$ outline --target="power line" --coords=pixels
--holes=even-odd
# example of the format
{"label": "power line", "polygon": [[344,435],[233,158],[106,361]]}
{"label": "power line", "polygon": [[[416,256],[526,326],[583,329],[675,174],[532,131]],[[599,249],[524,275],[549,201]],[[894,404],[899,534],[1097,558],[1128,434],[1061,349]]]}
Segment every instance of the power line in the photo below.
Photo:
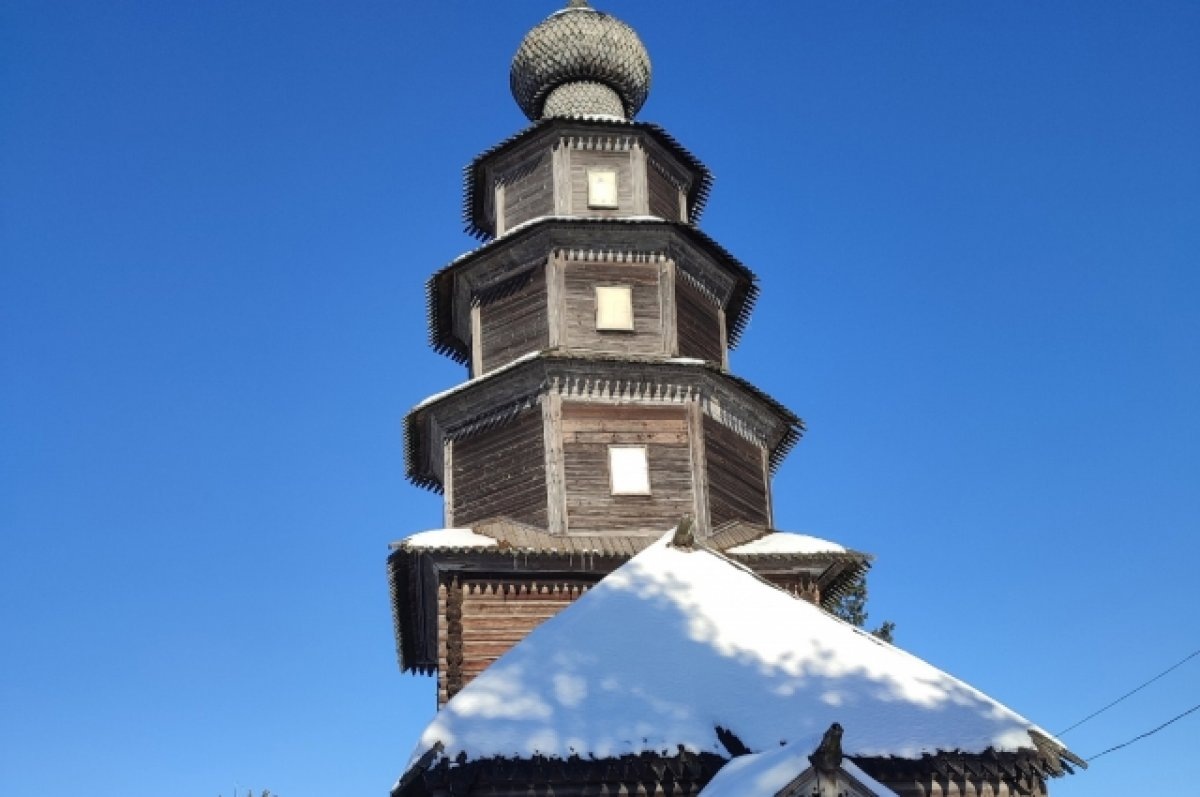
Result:
{"label": "power line", "polygon": [[1196,650],[1181,660],[1162,672],[1098,710],[1065,729],[1056,733],[1055,736],[1061,736],[1085,723],[1123,701],[1179,667],[1191,659],[1200,656],[1200,650]]}
{"label": "power line", "polygon": [[1087,759],[1089,763],[1111,752],[1125,747],[1154,734],[1186,716],[1200,709],[1200,703],[1153,729],[1137,736],[1125,742],[1114,746],[1094,755]]}

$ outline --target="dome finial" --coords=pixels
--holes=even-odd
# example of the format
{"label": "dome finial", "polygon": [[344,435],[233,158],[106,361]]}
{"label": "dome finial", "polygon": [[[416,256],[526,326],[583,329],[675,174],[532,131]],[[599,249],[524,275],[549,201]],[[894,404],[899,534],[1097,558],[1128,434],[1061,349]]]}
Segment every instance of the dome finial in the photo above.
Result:
{"label": "dome finial", "polygon": [[567,6],[537,25],[525,36],[512,62],[510,82],[514,97],[529,119],[536,120],[553,117],[599,117],[624,120],[634,117],[645,102],[650,87],[651,65],[645,47],[633,29],[613,16],[597,11],[585,0],[568,0]]}

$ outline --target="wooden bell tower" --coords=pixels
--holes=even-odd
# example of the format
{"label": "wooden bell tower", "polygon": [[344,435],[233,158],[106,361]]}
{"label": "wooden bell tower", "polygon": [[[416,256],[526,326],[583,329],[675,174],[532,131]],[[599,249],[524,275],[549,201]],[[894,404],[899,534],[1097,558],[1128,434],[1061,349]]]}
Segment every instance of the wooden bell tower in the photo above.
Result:
{"label": "wooden bell tower", "polygon": [[[729,551],[772,533],[771,473],[801,436],[803,424],[791,411],[728,370],[728,351],[742,334],[757,293],[755,275],[696,226],[712,183],[708,169],[658,126],[632,120],[648,94],[651,64],[641,41],[629,26],[578,1],[540,23],[524,38],[511,67],[512,92],[533,125],[477,157],[466,171],[464,212],[468,230],[484,243],[436,272],[428,282],[430,342],[435,350],[468,366],[470,380],[415,407],[406,420],[407,468],[412,482],[444,493],[446,528],[470,528],[496,545],[397,546],[390,562],[402,668],[439,672],[443,701],[529,630],[645,545],[691,516],[697,542]],[[786,551],[749,562],[770,579],[816,600],[833,598],[841,584],[867,565],[865,556],[833,546],[827,550]]]}

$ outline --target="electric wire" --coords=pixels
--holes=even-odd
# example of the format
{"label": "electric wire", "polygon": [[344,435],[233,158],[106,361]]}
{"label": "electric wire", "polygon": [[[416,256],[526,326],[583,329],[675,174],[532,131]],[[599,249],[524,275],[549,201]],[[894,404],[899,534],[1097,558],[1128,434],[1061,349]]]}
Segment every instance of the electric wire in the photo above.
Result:
{"label": "electric wire", "polygon": [[1064,730],[1056,732],[1055,736],[1061,736],[1085,723],[1120,703],[1129,697],[1155,682],[1193,658],[1200,656],[1200,649],[1198,649],[1162,672],[1089,715]]}
{"label": "electric wire", "polygon": [[1153,729],[1130,739],[1125,742],[1114,746],[1094,755],[1087,759],[1089,763],[1111,752],[1121,749],[1150,736],[1158,732],[1186,716],[1200,709],[1200,703]]}

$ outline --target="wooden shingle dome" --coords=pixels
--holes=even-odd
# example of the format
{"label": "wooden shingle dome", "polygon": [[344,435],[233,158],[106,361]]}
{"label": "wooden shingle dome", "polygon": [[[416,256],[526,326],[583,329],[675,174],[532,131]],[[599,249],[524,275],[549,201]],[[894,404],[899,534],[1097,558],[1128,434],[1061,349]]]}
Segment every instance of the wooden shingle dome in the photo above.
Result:
{"label": "wooden shingle dome", "polygon": [[593,10],[584,2],[574,0],[568,7],[555,13],[531,30],[522,41],[511,65],[510,83],[514,98],[530,120],[559,116],[596,116],[625,119],[634,117],[646,100],[650,88],[651,66],[647,51],[634,30],[613,16]]}

